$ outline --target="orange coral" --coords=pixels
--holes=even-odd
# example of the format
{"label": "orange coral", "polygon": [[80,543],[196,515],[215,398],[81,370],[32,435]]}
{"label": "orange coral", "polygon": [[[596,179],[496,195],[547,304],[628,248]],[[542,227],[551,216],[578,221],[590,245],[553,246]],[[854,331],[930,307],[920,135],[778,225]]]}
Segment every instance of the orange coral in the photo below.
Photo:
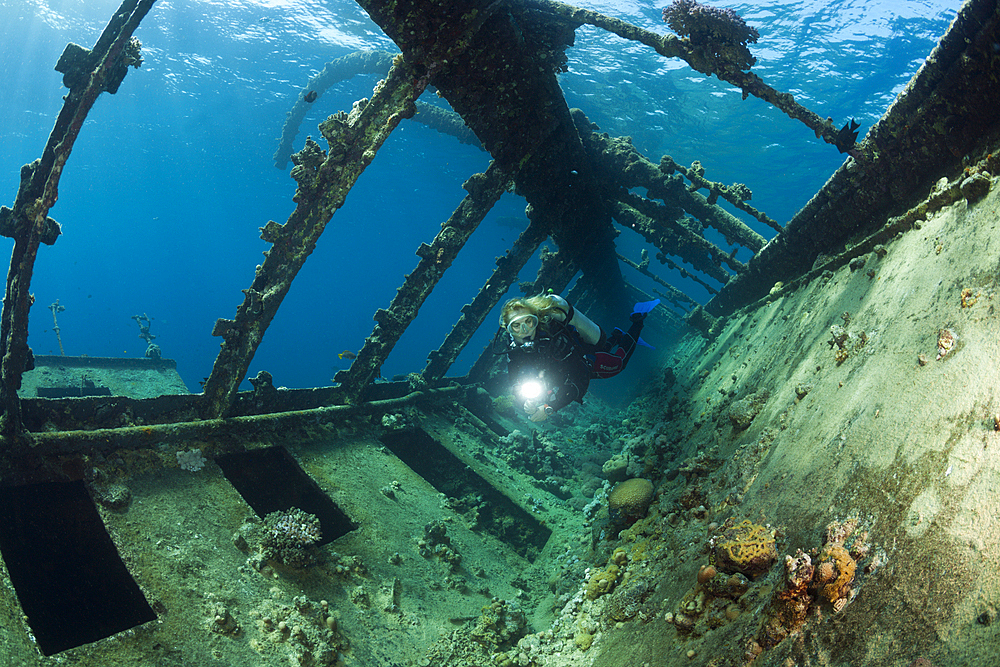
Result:
{"label": "orange coral", "polygon": [[[850,586],[854,579],[856,568],[856,563],[845,548],[840,543],[835,544],[827,544],[820,553],[817,579],[820,584],[819,593],[821,597],[836,605],[839,600],[847,597],[850,593]],[[832,577],[835,570],[836,578]]]}

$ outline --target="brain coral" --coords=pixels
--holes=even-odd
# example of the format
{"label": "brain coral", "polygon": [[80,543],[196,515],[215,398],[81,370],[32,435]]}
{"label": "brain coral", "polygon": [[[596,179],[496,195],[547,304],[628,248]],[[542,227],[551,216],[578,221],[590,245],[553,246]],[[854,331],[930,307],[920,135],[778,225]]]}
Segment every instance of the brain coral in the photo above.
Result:
{"label": "brain coral", "polygon": [[752,579],[767,571],[777,559],[774,535],[764,526],[745,520],[740,524],[728,526],[710,542],[717,569],[722,572],[733,573],[739,572]]}
{"label": "brain coral", "polygon": [[608,496],[609,512],[612,523],[617,524],[630,524],[643,517],[652,501],[654,493],[653,485],[649,480],[641,478],[633,478],[619,483]]}

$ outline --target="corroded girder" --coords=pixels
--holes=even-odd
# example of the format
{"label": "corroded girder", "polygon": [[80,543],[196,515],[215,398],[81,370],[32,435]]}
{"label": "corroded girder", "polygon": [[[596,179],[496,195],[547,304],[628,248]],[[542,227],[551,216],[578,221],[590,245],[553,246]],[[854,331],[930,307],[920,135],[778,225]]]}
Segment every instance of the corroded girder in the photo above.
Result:
{"label": "corroded girder", "polygon": [[503,256],[496,259],[496,268],[471,303],[462,308],[462,314],[439,348],[428,355],[428,362],[422,373],[426,380],[434,380],[443,376],[454,362],[483,322],[517,278],[520,271],[534,253],[539,244],[548,236],[542,225],[531,221],[525,230],[521,233],[511,249]]}
{"label": "corroded girder", "polygon": [[686,229],[672,217],[669,210],[656,202],[628,192],[622,192],[622,202],[617,202],[613,210],[613,215],[622,225],[641,235],[658,249],[657,259],[665,262],[667,255],[677,256],[697,270],[702,272],[724,284],[729,280],[730,276],[721,266],[724,261],[742,265],[698,234],[691,230]]}
{"label": "corroded girder", "polygon": [[357,102],[350,114],[340,113],[330,117],[319,126],[330,147],[326,153],[312,140],[295,156],[296,166],[291,172],[298,184],[294,200],[298,205],[284,225],[271,221],[261,229],[261,238],[272,244],[262,264],[257,266],[254,279],[233,320],[218,319],[212,333],[223,338],[221,350],[205,383],[203,417],[210,418],[226,416],[258,346],[296,275],[315,247],[317,241],[334,213],[343,204],[347,194],[392,130],[405,118],[413,114],[415,101],[427,85],[428,74],[418,75],[399,56],[386,78],[377,85],[371,99]]}
{"label": "corroded girder", "polygon": [[156,0],[125,0],[108,24],[92,51],[73,44],[68,45],[56,67],[64,76],[64,82],[70,89],[40,159],[22,168],[20,185],[13,209],[4,208],[0,216],[1,232],[15,240],[8,273],[0,327],[0,354],[2,358],[2,379],[0,385],[3,414],[0,420],[0,436],[20,436],[23,431],[18,394],[23,373],[33,367],[32,353],[27,344],[28,312],[35,298],[29,293],[34,264],[40,243],[53,244],[59,233],[59,225],[46,215],[57,200],[60,179],[77,137],[92,106],[102,92],[116,92],[129,67],[139,67],[142,61],[139,42],[131,36]]}
{"label": "corroded girder", "polygon": [[782,228],[780,224],[769,216],[746,203],[752,193],[746,185],[738,183],[730,186],[704,178],[704,169],[699,162],[695,162],[690,169],[677,164],[670,156],[661,156],[660,169],[663,173],[670,175],[675,170],[682,174],[692,183],[691,190],[706,189],[710,192],[707,198],[708,204],[715,204],[716,200],[721,197],[739,209],[775,230],[780,232]]}
{"label": "corroded girder", "polygon": [[995,0],[965,2],[941,41],[863,143],[866,159],[848,159],[769,244],[749,261],[748,270],[731,282],[706,307],[713,315],[727,315],[758,299],[765,298],[776,282],[787,283],[808,272],[820,254],[840,253],[847,243],[875,232],[888,216],[901,215],[925,196],[928,188],[939,178],[966,170],[984,138],[1000,133],[1000,86],[996,84],[1000,63],[1000,7]]}
{"label": "corroded girder", "polygon": [[596,12],[549,0],[524,0],[527,6],[548,12],[565,20],[574,28],[584,24],[595,26],[624,38],[647,45],[663,56],[680,58],[694,69],[708,76],[714,74],[720,79],[741,88],[743,100],[752,95],[774,106],[791,118],[801,122],[812,130],[816,136],[835,146],[842,152],[858,153],[858,148],[855,142],[856,133],[838,131],[831,118],[824,119],[795,101],[791,94],[775,90],[756,75],[734,66],[727,61],[713,58],[709,52],[687,38],[682,39],[672,35],[662,35]]}
{"label": "corroded girder", "polygon": [[619,260],[635,269],[653,280],[662,286],[666,291],[664,295],[666,299],[681,309],[688,310],[699,305],[696,301],[683,292],[648,270],[648,257],[644,259],[644,263],[636,263],[619,253]]}
{"label": "corroded girder", "polygon": [[415,269],[407,275],[388,309],[378,309],[374,317],[377,323],[349,369],[340,371],[334,376],[350,402],[357,401],[365,387],[378,375],[383,363],[407,327],[415,318],[420,307],[487,213],[509,187],[510,178],[494,161],[485,173],[472,176],[463,186],[469,192],[446,222],[431,244],[422,244],[416,252],[420,259]]}
{"label": "corroded girder", "polygon": [[624,285],[615,255],[613,225],[572,119],[556,74],[566,68],[565,48],[573,43],[574,33],[565,23],[519,4],[493,0],[357,0],[412,63],[433,62],[462,22],[480,21],[478,29],[467,34],[464,50],[437,70],[431,82],[461,116],[498,163],[514,177],[517,193],[545,217],[552,238],[594,284],[606,308],[625,302]]}
{"label": "corroded girder", "polygon": [[574,119],[587,152],[599,175],[602,186],[612,191],[616,188],[646,188],[650,197],[661,199],[668,208],[678,212],[682,209],[701,221],[719,231],[730,243],[742,245],[754,252],[759,251],[766,243],[765,239],[732,214],[684,185],[681,177],[671,174],[676,167],[671,160],[667,166],[659,166],[651,162],[634,147],[629,137],[615,138],[596,132],[597,126],[591,123],[582,111],[574,109]]}

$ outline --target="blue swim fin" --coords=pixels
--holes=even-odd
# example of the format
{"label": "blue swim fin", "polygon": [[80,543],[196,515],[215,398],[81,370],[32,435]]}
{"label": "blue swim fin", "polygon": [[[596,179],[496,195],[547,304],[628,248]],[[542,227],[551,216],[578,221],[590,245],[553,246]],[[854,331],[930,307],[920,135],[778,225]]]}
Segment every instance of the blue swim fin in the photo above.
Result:
{"label": "blue swim fin", "polygon": [[654,300],[645,302],[639,302],[635,304],[634,308],[633,313],[643,314],[647,313],[661,303],[659,299]]}
{"label": "blue swim fin", "polygon": [[639,337],[637,341],[639,345],[647,347],[651,349],[656,349],[655,347],[649,344],[640,337]]}

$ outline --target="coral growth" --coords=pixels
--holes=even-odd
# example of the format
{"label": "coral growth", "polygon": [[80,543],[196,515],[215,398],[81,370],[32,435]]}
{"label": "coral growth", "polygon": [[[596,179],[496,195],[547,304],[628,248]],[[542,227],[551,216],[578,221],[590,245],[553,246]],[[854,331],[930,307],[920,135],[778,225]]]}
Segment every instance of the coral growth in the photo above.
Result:
{"label": "coral growth", "polygon": [[293,567],[305,567],[315,562],[315,556],[309,549],[321,540],[321,530],[319,518],[296,508],[292,508],[287,511],[268,514],[264,519],[265,530],[260,547],[261,554],[269,560],[274,560]]}
{"label": "coral growth", "polygon": [[296,508],[292,508],[286,511],[269,513],[262,522],[255,516],[248,518],[233,537],[234,543],[241,551],[251,552],[248,562],[255,570],[262,571],[271,564],[278,563],[297,568],[303,568],[315,563],[315,546],[321,539],[321,530],[319,518]]}
{"label": "coral growth", "polygon": [[815,570],[810,557],[800,549],[795,556],[785,556],[785,578],[784,587],[776,592],[768,612],[768,617],[756,642],[763,648],[772,648],[789,635],[799,630],[804,623],[813,598],[808,591],[808,587],[812,581]]}
{"label": "coral growth", "polygon": [[641,478],[633,478],[620,483],[611,492],[608,497],[609,512],[611,523],[615,526],[625,526],[630,525],[645,515],[654,495],[654,489],[651,481]]}
{"label": "coral growth", "polygon": [[663,19],[674,32],[683,37],[687,37],[692,45],[706,50],[708,55],[720,66],[727,68],[736,68],[742,71],[750,69],[756,62],[746,45],[750,43],[756,43],[760,34],[755,28],[748,26],[738,14],[730,9],[720,9],[700,4],[693,0],[675,0],[672,4],[663,10]]}
{"label": "coral growth", "polygon": [[612,590],[617,582],[620,571],[617,565],[611,563],[606,570],[593,572],[590,575],[585,587],[585,592],[587,599],[593,600]]}
{"label": "coral growth", "polygon": [[472,639],[481,644],[492,652],[509,648],[526,633],[527,625],[527,620],[516,601],[507,601],[494,598],[490,604],[483,607],[480,616],[471,632]]}
{"label": "coral growth", "polygon": [[937,344],[938,348],[938,354],[935,360],[939,360],[947,355],[953,350],[958,339],[958,335],[950,328],[940,329],[938,336]]}
{"label": "coral growth", "polygon": [[752,579],[769,570],[777,558],[773,532],[762,526],[745,519],[741,524],[731,525],[731,519],[720,533],[709,541],[716,568],[721,572],[730,573],[738,572]]}
{"label": "coral growth", "polygon": [[[844,521],[834,521],[827,525],[824,537],[824,544],[814,563],[811,557],[800,549],[794,556],[786,556],[784,585],[776,590],[767,612],[767,618],[755,643],[763,648],[772,648],[788,636],[800,630],[806,621],[809,610],[818,601],[823,601],[831,604],[835,612],[839,612],[854,595],[852,588],[857,570],[857,560],[865,557],[869,549],[866,543],[867,532],[855,534],[859,521],[855,517]],[[850,540],[850,546],[844,546]]]}
{"label": "coral growth", "polygon": [[842,316],[845,325],[832,325],[830,328],[831,339],[827,341],[832,350],[835,346],[834,357],[835,361],[838,366],[844,362],[850,355],[851,351],[860,351],[867,343],[869,339],[868,334],[863,330],[858,333],[848,332],[846,328],[851,322],[850,314],[845,312]]}
{"label": "coral growth", "polygon": [[449,569],[453,571],[457,570],[461,562],[462,557],[453,547],[450,538],[446,533],[446,527],[443,521],[434,521],[424,526],[424,537],[417,542],[418,552],[425,558],[436,556],[448,565]]}
{"label": "coral growth", "polygon": [[[610,623],[627,621],[633,619],[643,611],[643,604],[653,593],[655,586],[647,577],[642,579],[635,580],[617,587],[610,597],[605,610],[605,620]],[[653,613],[645,613],[644,617],[649,618]]]}

